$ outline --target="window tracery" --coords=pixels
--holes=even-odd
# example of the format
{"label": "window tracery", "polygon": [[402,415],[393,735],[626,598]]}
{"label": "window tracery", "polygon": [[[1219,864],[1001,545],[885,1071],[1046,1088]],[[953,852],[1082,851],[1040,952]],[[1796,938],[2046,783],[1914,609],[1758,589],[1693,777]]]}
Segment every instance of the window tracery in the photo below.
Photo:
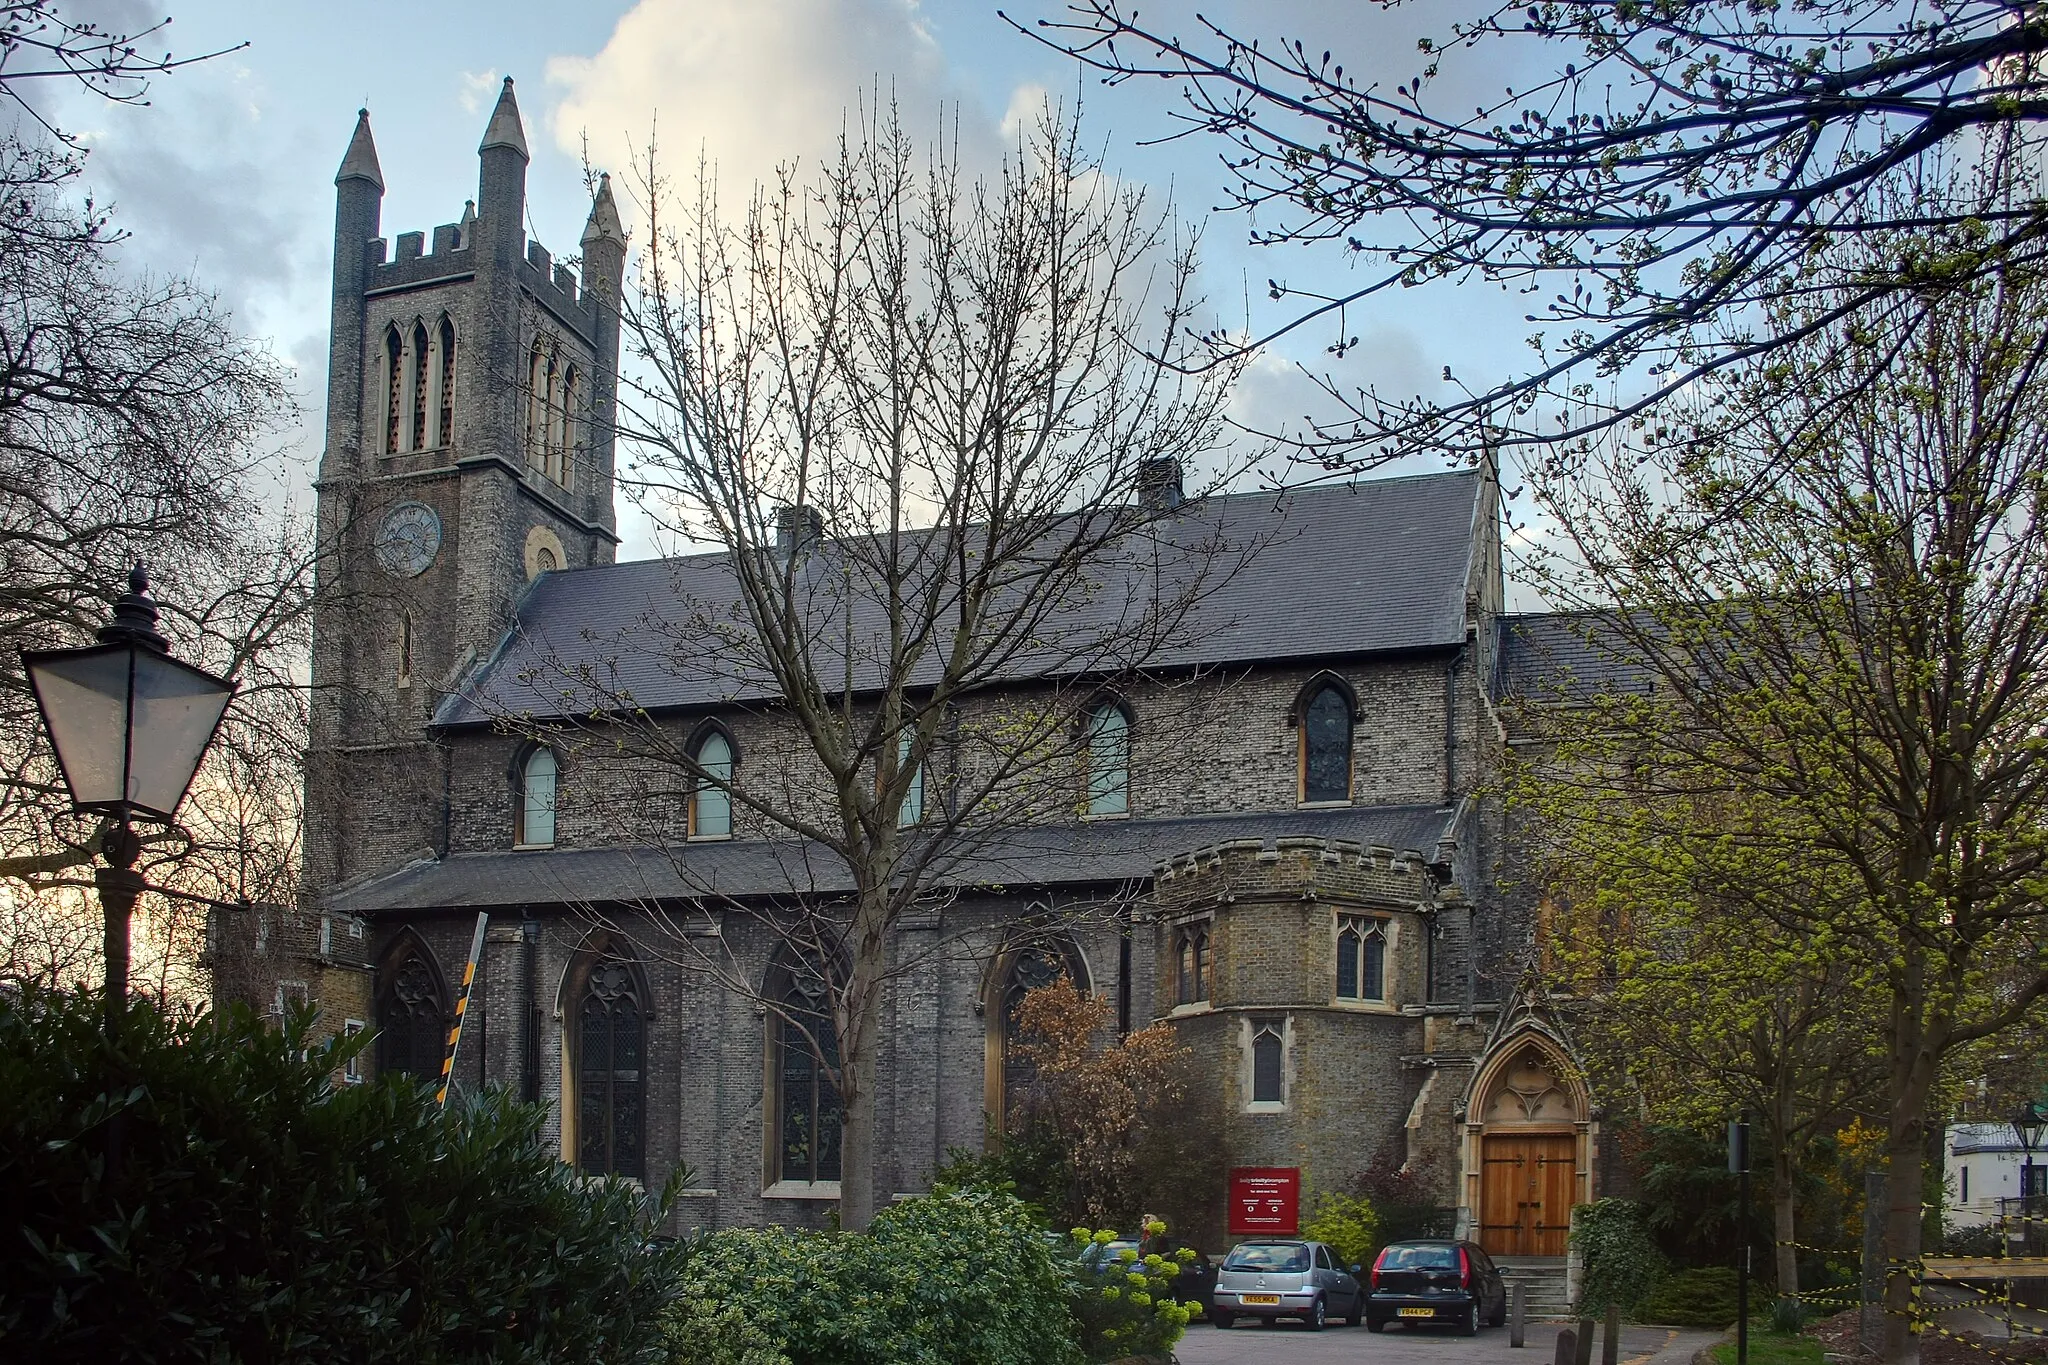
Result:
{"label": "window tracery", "polygon": [[441,1071],[445,1046],[448,1008],[442,996],[438,975],[417,947],[405,955],[390,974],[378,1006],[377,1064],[380,1071],[405,1073],[423,1080],[437,1080]]}
{"label": "window tracery", "polygon": [[644,1130],[645,1006],[633,964],[612,949],[590,966],[577,1011],[574,1088],[577,1104],[577,1167],[584,1172],[644,1178]]}

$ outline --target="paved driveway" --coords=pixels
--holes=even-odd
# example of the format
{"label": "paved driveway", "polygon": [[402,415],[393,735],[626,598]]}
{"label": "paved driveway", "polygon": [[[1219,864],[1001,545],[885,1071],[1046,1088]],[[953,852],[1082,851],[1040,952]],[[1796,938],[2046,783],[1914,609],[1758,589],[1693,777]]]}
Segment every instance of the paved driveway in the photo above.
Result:
{"label": "paved driveway", "polygon": [[[1525,1348],[1511,1348],[1507,1328],[1485,1328],[1472,1339],[1439,1329],[1391,1329],[1379,1334],[1334,1324],[1318,1334],[1292,1323],[1270,1326],[1244,1322],[1223,1330],[1198,1320],[1174,1350],[1183,1365],[1292,1365],[1296,1362],[1349,1362],[1353,1365],[1552,1365],[1556,1334],[1564,1324],[1538,1323],[1529,1326]],[[1719,1338],[1717,1333],[1627,1325],[1623,1331],[1620,1358],[1624,1365],[1686,1365],[1700,1347]],[[1593,1360],[1598,1365],[1600,1358],[1597,1340]]]}

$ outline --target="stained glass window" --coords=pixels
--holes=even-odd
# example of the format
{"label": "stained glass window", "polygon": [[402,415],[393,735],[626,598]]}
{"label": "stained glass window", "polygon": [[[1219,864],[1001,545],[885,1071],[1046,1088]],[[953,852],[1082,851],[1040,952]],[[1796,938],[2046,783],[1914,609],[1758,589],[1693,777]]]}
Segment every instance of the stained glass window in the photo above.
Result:
{"label": "stained glass window", "polygon": [[1300,726],[1301,761],[1301,800],[1305,802],[1345,801],[1351,799],[1352,721],[1350,704],[1339,689],[1331,684],[1319,689],[1303,709]]}
{"label": "stained glass window", "polygon": [[643,1143],[645,1042],[644,1002],[640,1000],[635,975],[628,962],[614,955],[599,960],[590,970],[577,1016],[577,1131],[578,1165],[584,1172],[644,1177]]}
{"label": "stained glass window", "polygon": [[408,952],[391,975],[378,1010],[377,1062],[380,1071],[401,1072],[423,1079],[439,1079],[446,1038],[447,1008],[441,997],[433,969],[419,951]]}
{"label": "stained glass window", "polygon": [[839,1063],[836,1032],[829,993],[824,982],[811,972],[794,974],[783,996],[783,1014],[775,1021],[778,1030],[776,1090],[778,1097],[779,1180],[814,1182],[839,1180],[842,1118],[840,1100],[832,1076]]}

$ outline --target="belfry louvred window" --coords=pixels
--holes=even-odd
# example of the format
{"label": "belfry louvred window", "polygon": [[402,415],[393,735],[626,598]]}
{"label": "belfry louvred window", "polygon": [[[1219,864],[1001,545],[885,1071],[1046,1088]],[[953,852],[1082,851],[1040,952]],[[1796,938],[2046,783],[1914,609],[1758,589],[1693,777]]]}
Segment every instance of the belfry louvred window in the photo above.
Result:
{"label": "belfry louvred window", "polygon": [[444,448],[453,445],[456,343],[455,331],[452,321],[444,315],[439,325],[440,378],[438,387],[439,407],[436,444]]}
{"label": "belfry louvred window", "polygon": [[401,335],[395,326],[387,330],[385,342],[385,374],[386,384],[383,447],[385,454],[399,453],[403,407],[404,355]]}
{"label": "belfry louvred window", "polygon": [[428,417],[429,350],[428,335],[424,324],[415,324],[413,332],[410,404],[411,414],[409,450],[425,449]]}
{"label": "belfry louvred window", "polygon": [[635,972],[625,959],[610,953],[591,966],[576,1016],[577,1165],[584,1172],[644,1178],[645,1003],[641,1000]]}

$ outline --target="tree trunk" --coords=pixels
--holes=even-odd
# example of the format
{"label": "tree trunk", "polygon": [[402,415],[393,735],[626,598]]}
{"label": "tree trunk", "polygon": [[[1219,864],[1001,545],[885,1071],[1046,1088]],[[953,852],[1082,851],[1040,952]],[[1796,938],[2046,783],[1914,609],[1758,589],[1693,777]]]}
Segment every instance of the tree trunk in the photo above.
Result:
{"label": "tree trunk", "polygon": [[866,1229],[876,1210],[875,1185],[877,1062],[882,985],[887,973],[889,915],[886,892],[872,890],[863,892],[851,931],[852,962],[846,987],[840,1040],[841,1162],[839,1213],[841,1227],[852,1232]]}
{"label": "tree trunk", "polygon": [[1921,1252],[1924,1125],[1917,1102],[1909,1110],[1900,1103],[1904,1097],[1895,1091],[1891,1130],[1887,1145],[1888,1165],[1886,1225],[1886,1270],[1884,1358],[1888,1365],[1919,1365],[1920,1340],[1915,1327],[1915,1277],[1910,1268]]}
{"label": "tree trunk", "polygon": [[1788,1144],[1781,1135],[1773,1153],[1772,1194],[1774,1210],[1774,1267],[1777,1297],[1781,1300],[1796,1299],[1799,1294],[1794,1172],[1794,1165]]}

